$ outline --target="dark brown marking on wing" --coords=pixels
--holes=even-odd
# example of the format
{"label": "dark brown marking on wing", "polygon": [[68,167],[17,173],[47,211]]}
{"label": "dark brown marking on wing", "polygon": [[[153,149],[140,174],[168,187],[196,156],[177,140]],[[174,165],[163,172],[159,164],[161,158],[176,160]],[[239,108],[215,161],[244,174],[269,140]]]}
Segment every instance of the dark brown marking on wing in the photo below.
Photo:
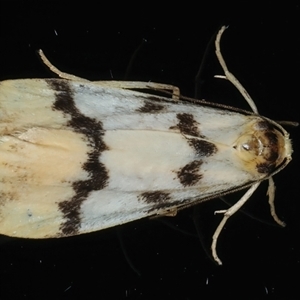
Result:
{"label": "dark brown marking on wing", "polygon": [[178,113],[176,116],[179,121],[177,125],[175,126],[171,126],[170,129],[179,129],[179,130],[182,134],[187,135],[199,137],[203,137],[200,133],[198,126],[201,125],[193,118],[195,117],[191,114],[185,113]]}
{"label": "dark brown marking on wing", "polygon": [[210,156],[214,154],[218,151],[217,147],[214,144],[204,140],[200,140],[195,138],[190,138],[192,139],[188,139],[188,142],[191,147],[194,148],[195,151],[198,156],[206,156],[206,157]]}
{"label": "dark brown marking on wing", "polygon": [[89,175],[89,179],[85,180],[80,180],[73,183],[73,187],[75,194],[71,199],[64,201],[58,204],[59,208],[63,214],[65,222],[60,227],[62,237],[63,236],[78,235],[81,223],[80,206],[87,198],[92,191],[100,190],[107,186],[109,178],[109,173],[104,164],[99,162],[99,158],[102,152],[108,149],[103,140],[104,130],[101,122],[86,116],[77,109],[73,97],[73,92],[68,81],[57,79],[46,79],[47,82],[51,89],[55,90],[55,101],[53,104],[53,109],[58,110],[71,117],[71,118],[67,125],[73,129],[74,131],[82,134],[86,137],[88,145],[93,149],[88,153],[87,152],[88,160],[81,166]]}
{"label": "dark brown marking on wing", "polygon": [[150,214],[154,212],[154,211],[165,210],[167,211],[170,208],[174,208],[179,205],[182,204],[182,201],[176,200],[177,201],[172,200],[172,198],[171,194],[161,191],[155,191],[151,192],[146,192],[142,193],[138,196],[138,200],[146,203],[151,205],[151,208],[147,210],[147,213]]}
{"label": "dark brown marking on wing", "polygon": [[203,176],[200,172],[200,168],[203,162],[201,161],[203,160],[195,160],[193,161],[182,168],[178,171],[176,172],[177,174],[177,176],[180,182],[184,187],[196,185]]}
{"label": "dark brown marking on wing", "polygon": [[158,113],[158,112],[163,110],[164,108],[164,106],[156,102],[146,101],[148,100],[144,101],[144,105],[136,110],[137,112],[146,113]]}
{"label": "dark brown marking on wing", "polygon": [[160,203],[169,201],[171,198],[170,199],[170,194],[165,192],[159,191],[155,191],[151,192],[145,192],[139,195],[138,199],[143,201],[149,204],[152,203],[157,204],[155,203]]}

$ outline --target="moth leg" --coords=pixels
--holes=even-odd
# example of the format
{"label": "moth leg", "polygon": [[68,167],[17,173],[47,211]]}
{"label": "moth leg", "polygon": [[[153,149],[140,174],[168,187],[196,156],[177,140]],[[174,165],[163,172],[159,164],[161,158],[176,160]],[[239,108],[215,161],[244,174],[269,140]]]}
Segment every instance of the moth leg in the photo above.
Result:
{"label": "moth leg", "polygon": [[80,77],[78,77],[74,75],[67,73],[61,71],[52,64],[47,58],[41,49],[37,51],[40,57],[43,62],[52,72],[56,74],[60,77],[64,79],[71,80],[79,81],[83,81],[88,82],[88,80]]}
{"label": "moth leg", "polygon": [[282,221],[280,220],[276,213],[275,208],[274,199],[275,201],[275,189],[276,189],[273,178],[271,176],[269,179],[269,184],[267,192],[267,194],[269,197],[269,199],[270,211],[273,218],[280,226],[284,227],[287,225]]}
{"label": "moth leg", "polygon": [[227,28],[226,26],[222,26],[217,35],[215,42],[216,51],[216,55],[221,66],[224,72],[225,76],[221,75],[214,76],[217,78],[227,79],[229,81],[235,86],[247,102],[253,111],[253,112],[258,114],[258,110],[253,100],[246,90],[238,80],[228,69],[221,52],[220,45],[221,36],[226,29]]}
{"label": "moth leg", "polygon": [[288,126],[295,127],[299,126],[299,123],[294,121],[287,121],[281,120],[283,121],[277,121],[275,122],[283,126]]}
{"label": "moth leg", "polygon": [[178,211],[178,209],[177,208],[173,208],[171,209],[162,211],[158,211],[156,215],[150,216],[149,219],[155,219],[163,217],[175,217],[177,215]]}
{"label": "moth leg", "polygon": [[174,217],[176,216],[178,212],[177,208],[174,208],[170,209],[167,211],[159,215],[162,216],[170,217]]}
{"label": "moth leg", "polygon": [[213,235],[212,239],[212,243],[211,247],[212,251],[212,255],[215,261],[220,265],[222,265],[222,261],[218,257],[216,249],[217,245],[217,241],[220,234],[228,219],[242,207],[248,199],[252,196],[253,192],[257,189],[261,182],[257,182],[251,186],[243,196],[240,200],[227,210],[222,210],[214,212],[217,213],[222,213],[224,214],[223,218],[219,224]]}
{"label": "moth leg", "polygon": [[[172,99],[179,100],[180,96],[180,92],[179,88],[173,85],[164,84],[152,82],[130,81],[114,81],[93,81],[93,83],[97,84],[104,87],[110,87],[126,89],[139,89],[168,91],[172,91]],[[50,62],[45,55],[41,49],[37,51],[43,62],[52,72],[56,74],[60,77],[64,79],[70,80],[81,81],[89,82],[89,80],[67,73],[61,71]]]}
{"label": "moth leg", "polygon": [[177,100],[179,100],[180,96],[180,89],[177,87],[173,85],[159,83],[153,82],[131,81],[111,81],[107,80],[109,81],[93,81],[93,83],[98,84],[101,86],[106,87],[112,87],[126,89],[141,89],[148,90],[167,91],[171,91],[172,95],[172,99]]}

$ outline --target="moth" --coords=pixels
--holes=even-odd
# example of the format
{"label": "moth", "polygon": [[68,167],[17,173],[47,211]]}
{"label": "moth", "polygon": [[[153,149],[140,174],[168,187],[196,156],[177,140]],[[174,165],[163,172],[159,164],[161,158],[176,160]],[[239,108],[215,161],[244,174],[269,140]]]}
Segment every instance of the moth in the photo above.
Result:
{"label": "moth", "polygon": [[[41,58],[48,67],[61,78],[55,79],[30,79],[8,80],[0,82],[0,233],[8,236],[26,238],[59,238],[96,231],[152,216],[174,215],[179,210],[239,190],[248,188],[247,192],[237,203],[227,210],[216,212],[225,214],[213,237],[212,254],[217,263],[222,264],[216,252],[217,239],[226,222],[251,196],[262,181],[269,180],[268,192],[272,215],[279,224],[283,224],[276,215],[274,207],[275,186],[272,177],[291,161],[292,148],[288,133],[280,124],[260,115],[253,101],[244,88],[227,68],[220,49],[221,36],[226,28],[222,27],[215,38],[216,54],[224,72],[220,77],[229,81],[238,89],[252,108],[252,112],[199,100],[180,97],[179,88],[165,84],[142,82],[91,81],[58,71],[40,51]],[[171,90],[172,97],[158,95],[152,91]]]}

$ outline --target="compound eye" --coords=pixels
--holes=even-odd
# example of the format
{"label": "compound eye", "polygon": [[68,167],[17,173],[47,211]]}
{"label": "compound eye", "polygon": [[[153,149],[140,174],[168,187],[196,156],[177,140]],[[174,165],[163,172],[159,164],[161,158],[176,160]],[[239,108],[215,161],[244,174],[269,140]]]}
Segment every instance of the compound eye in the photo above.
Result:
{"label": "compound eye", "polygon": [[251,150],[250,149],[250,145],[248,143],[244,143],[243,145],[242,143],[242,148],[247,151]]}
{"label": "compound eye", "polygon": [[253,134],[244,134],[237,140],[235,145],[234,147],[238,152],[239,157],[243,160],[246,161],[250,161],[254,159],[259,155],[262,153],[262,145],[258,138]]}

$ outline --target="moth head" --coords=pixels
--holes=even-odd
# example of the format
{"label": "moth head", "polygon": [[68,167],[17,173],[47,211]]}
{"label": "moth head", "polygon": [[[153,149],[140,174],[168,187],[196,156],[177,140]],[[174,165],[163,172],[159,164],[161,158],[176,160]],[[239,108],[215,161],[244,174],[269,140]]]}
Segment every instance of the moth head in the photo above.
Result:
{"label": "moth head", "polygon": [[258,119],[251,123],[236,141],[233,147],[236,151],[236,153],[242,162],[248,170],[261,176],[269,175],[275,172],[277,168],[280,168],[291,160],[292,149],[290,140],[286,131],[281,126],[274,122],[269,122],[266,120]]}

